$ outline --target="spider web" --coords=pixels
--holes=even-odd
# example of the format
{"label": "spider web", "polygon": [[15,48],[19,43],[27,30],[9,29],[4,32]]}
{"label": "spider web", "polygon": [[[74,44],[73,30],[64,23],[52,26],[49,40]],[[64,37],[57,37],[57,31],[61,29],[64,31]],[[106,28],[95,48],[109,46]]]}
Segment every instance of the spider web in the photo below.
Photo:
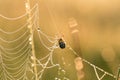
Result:
{"label": "spider web", "polygon": [[[50,71],[51,77],[52,75],[52,80],[73,80],[68,76],[67,75],[67,71],[59,61],[56,60],[58,59],[54,57],[56,53],[55,51],[58,50],[60,50],[58,46],[58,44],[57,37],[52,37],[47,35],[43,32],[41,30],[39,24],[39,11],[38,4],[35,4],[30,10],[31,14],[32,13],[30,18],[32,22],[31,24],[33,29],[33,38],[31,38],[31,33],[30,35],[29,28],[30,28],[29,24],[28,14],[27,12],[21,16],[14,18],[9,18],[4,16],[0,14],[0,16],[1,18],[6,20],[8,22],[2,22],[2,20],[1,19],[0,30],[0,34],[1,32],[0,39],[0,79],[3,80],[36,80],[36,74],[38,80],[49,80],[43,78],[47,76],[47,71],[50,69],[54,71],[52,72],[56,72],[54,76]],[[117,77],[112,74],[107,72],[91,63],[85,59],[81,58],[68,44],[65,45],[68,47],[66,47],[68,51],[71,51],[69,55],[74,55],[78,57],[82,62],[86,63],[93,68],[93,72],[94,71],[97,78],[97,80],[103,80],[104,77],[107,76],[113,77],[114,80]],[[39,56],[34,57],[32,54],[31,39],[34,39],[35,41],[35,38],[38,38],[40,43],[39,44],[45,48],[46,48],[47,51],[39,53],[41,56],[37,57]],[[11,24],[11,22],[14,22],[23,18],[24,18],[28,21],[25,21],[25,23],[21,25],[16,25],[19,26],[16,30],[12,31],[7,31],[1,26],[11,27],[13,26],[5,24],[7,23]],[[65,63],[64,57],[61,57],[62,63],[66,64]],[[51,45],[47,46],[49,45],[45,44],[45,41],[48,41]],[[35,66],[37,69],[37,73],[35,73],[34,68]],[[98,72],[99,71],[103,73],[101,77]],[[33,63],[34,59],[36,62],[36,64]],[[43,36],[45,40],[43,40]],[[41,48],[38,49],[41,50]],[[27,7],[29,7],[28,5]],[[67,63],[66,65],[68,65]]]}

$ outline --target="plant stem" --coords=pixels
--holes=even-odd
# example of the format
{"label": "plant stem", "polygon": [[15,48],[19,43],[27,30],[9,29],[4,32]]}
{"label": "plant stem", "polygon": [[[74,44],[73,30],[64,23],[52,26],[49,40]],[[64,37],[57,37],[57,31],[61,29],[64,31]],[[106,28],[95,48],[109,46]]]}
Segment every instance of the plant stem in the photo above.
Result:
{"label": "plant stem", "polygon": [[28,23],[29,23],[28,27],[30,30],[30,42],[32,47],[32,51],[33,63],[34,67],[33,65],[35,76],[35,80],[38,80],[38,76],[37,72],[36,61],[35,50],[34,45],[33,32],[32,22],[31,17],[31,12],[30,8],[31,10],[30,6],[30,2],[31,1],[27,0],[26,5],[26,11],[28,14]]}

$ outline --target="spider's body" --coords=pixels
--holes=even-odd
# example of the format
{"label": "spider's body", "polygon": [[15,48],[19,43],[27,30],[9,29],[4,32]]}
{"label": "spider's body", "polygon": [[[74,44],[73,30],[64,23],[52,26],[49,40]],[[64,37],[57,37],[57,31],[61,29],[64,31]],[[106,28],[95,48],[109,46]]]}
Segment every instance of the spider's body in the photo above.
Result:
{"label": "spider's body", "polygon": [[61,38],[58,40],[59,46],[62,50],[63,49],[66,47],[65,43]]}

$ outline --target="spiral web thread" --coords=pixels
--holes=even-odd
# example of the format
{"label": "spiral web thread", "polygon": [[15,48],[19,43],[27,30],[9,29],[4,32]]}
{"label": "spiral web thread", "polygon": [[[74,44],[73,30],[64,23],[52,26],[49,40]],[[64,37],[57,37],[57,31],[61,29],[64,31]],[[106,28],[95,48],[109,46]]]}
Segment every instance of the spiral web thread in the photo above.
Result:
{"label": "spiral web thread", "polygon": [[[46,56],[39,59],[40,58],[33,57],[31,49],[31,39],[29,29],[28,31],[29,26],[29,22],[27,22],[21,26],[17,29],[13,31],[10,32],[6,31],[0,27],[0,33],[1,33],[8,36],[8,37],[16,34],[21,33],[21,35],[16,37],[12,40],[9,40],[5,39],[3,35],[0,35],[0,79],[3,80],[36,80],[35,77],[37,73],[37,80],[42,80],[42,75],[43,77],[44,72],[46,69],[50,69],[56,67],[60,70],[65,74],[66,72],[61,66],[59,63],[54,63],[53,60],[53,56],[55,49],[59,48],[57,44],[58,44],[56,37],[52,37],[47,35],[43,32],[41,30],[38,21],[39,23],[39,13],[38,4],[35,4],[30,10],[30,12],[34,11],[31,17],[33,30],[33,34],[36,30],[38,36],[41,43],[45,48],[49,50],[49,52]],[[102,79],[106,76],[110,76],[116,79],[116,78],[117,77],[112,74],[105,71],[97,66],[96,66],[85,59],[81,58],[68,44],[67,47],[74,55],[75,55],[79,57],[82,61],[86,63],[90,66],[94,68],[93,69],[98,80],[104,80]],[[24,14],[18,17],[14,18],[9,18],[4,16],[0,14],[0,17],[7,20],[8,21],[14,21],[18,20],[27,16],[27,13]],[[41,36],[47,37],[46,38],[49,42],[53,44],[52,46],[47,46],[42,39]],[[62,77],[64,78],[60,78],[56,76],[54,79],[57,80],[70,80],[68,77],[64,76]],[[38,69],[38,71],[36,74],[33,68],[35,66],[40,67],[42,68]],[[100,77],[97,71],[99,71],[103,72],[103,75],[101,76]],[[36,65],[32,63],[34,59],[36,61]],[[44,63],[41,62],[44,60],[46,60],[46,62]],[[48,66],[49,62],[51,65]],[[9,47],[8,45],[13,45]],[[2,25],[0,24],[0,26],[4,26]]]}

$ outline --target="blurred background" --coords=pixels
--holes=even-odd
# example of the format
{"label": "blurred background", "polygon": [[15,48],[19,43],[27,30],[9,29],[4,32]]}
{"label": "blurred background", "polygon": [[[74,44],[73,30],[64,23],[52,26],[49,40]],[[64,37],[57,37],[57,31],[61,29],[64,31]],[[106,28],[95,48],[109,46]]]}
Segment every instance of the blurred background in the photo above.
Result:
{"label": "blurred background", "polygon": [[[117,74],[117,70],[118,66],[120,63],[120,33],[120,0],[30,0],[32,8],[37,2],[39,6],[39,24],[42,31],[46,34],[54,37],[59,34],[62,34],[64,39],[65,40],[67,45],[69,45],[83,58],[87,60],[93,64],[103,69],[108,72],[109,72],[115,75]],[[54,62],[61,64],[61,66],[65,69],[67,74],[66,74],[70,79],[71,80],[97,80],[93,68],[88,65],[89,64],[83,63],[84,67],[83,71],[84,73],[84,78],[82,79],[78,79],[77,72],[74,61],[76,57],[69,49],[65,48],[66,49],[56,49],[53,56]],[[16,17],[24,14],[25,12],[25,0],[12,0],[14,1],[8,0],[0,0],[0,14],[1,14],[7,17]],[[26,17],[16,21],[8,21],[1,17],[0,18],[0,28],[6,31],[13,31],[20,27],[20,26],[17,25],[21,25],[26,22]],[[45,55],[48,51],[39,42],[37,35],[35,31],[35,45],[36,55],[39,59],[40,58]],[[56,74],[54,70],[52,69],[48,71],[47,70],[43,77],[43,80],[52,80],[54,79],[50,76]],[[4,34],[0,33],[4,38],[10,40],[14,39],[14,37],[20,35],[20,33],[10,37],[4,35]],[[112,79],[114,78],[107,76],[102,80],[114,80]],[[44,41],[47,45],[51,45],[46,41],[43,36]],[[64,57],[64,61],[67,64],[63,64],[63,59]],[[2,45],[5,44],[1,42]],[[13,46],[7,45],[11,47]],[[70,64],[70,66],[67,65]],[[50,73],[53,72],[52,74]],[[100,75],[102,74],[101,72]]]}

